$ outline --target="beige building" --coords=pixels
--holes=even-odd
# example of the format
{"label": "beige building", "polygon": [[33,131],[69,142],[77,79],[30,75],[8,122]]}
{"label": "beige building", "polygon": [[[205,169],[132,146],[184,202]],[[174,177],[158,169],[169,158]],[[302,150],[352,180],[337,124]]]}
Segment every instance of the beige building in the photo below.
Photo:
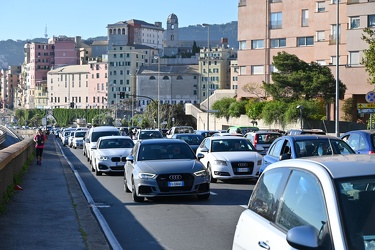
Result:
{"label": "beige building", "polygon": [[[207,85],[209,86],[208,93],[209,96],[213,94],[215,90],[222,89],[230,89],[231,80],[230,80],[231,60],[236,60],[237,56],[237,52],[233,48],[229,48],[226,42],[222,40],[222,45],[220,46],[207,48],[207,46],[200,50],[199,63],[199,72],[201,73],[199,93],[198,92],[199,99],[201,102],[207,98]],[[208,78],[208,84],[206,83]]]}
{"label": "beige building", "polygon": [[[323,65],[328,65],[336,78],[336,65],[337,47],[339,56],[339,78],[347,87],[345,98],[353,97],[356,103],[365,102],[365,94],[374,88],[367,82],[368,76],[360,62],[363,57],[363,51],[368,45],[360,39],[365,27],[375,27],[375,0],[343,0],[337,5],[336,0],[307,0],[303,1],[287,0],[239,0],[238,11],[238,39],[239,43],[238,60],[238,88],[237,93],[238,97],[255,97],[252,86],[259,86],[262,81],[272,82],[271,74],[275,69],[272,65],[272,59],[278,52],[283,51],[297,56],[302,60],[309,62],[313,61]],[[336,45],[337,6],[339,5],[339,46]],[[330,113],[331,120],[335,117],[332,103]],[[340,120],[342,115],[340,111]]]}

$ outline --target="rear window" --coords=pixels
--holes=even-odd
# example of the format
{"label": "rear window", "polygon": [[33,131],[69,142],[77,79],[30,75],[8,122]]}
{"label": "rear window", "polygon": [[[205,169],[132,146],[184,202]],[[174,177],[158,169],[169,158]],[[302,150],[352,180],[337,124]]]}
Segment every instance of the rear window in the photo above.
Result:
{"label": "rear window", "polygon": [[116,131],[107,131],[93,132],[92,135],[92,140],[90,141],[95,142],[99,139],[99,137],[105,136],[120,135],[119,131],[118,130]]}
{"label": "rear window", "polygon": [[257,144],[270,144],[277,138],[281,136],[281,134],[271,133],[265,133],[263,134],[256,134],[257,142]]}

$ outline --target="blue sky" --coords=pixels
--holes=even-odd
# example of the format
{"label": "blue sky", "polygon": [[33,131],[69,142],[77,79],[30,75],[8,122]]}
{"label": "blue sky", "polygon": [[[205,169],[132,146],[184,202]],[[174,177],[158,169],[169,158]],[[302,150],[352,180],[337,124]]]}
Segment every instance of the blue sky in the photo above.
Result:
{"label": "blue sky", "polygon": [[146,0],[133,1],[125,0],[111,0],[103,1],[93,0],[89,1],[83,0],[39,1],[17,0],[2,0],[0,7],[2,9],[0,17],[1,28],[0,31],[0,40],[4,40],[11,39],[15,40],[19,39],[23,40],[44,37],[46,26],[48,37],[63,35],[71,37],[80,36],[84,39],[99,36],[106,36],[106,24],[111,24],[121,21],[125,21],[133,19],[143,20],[149,23],[153,23],[158,21],[162,22],[163,28],[166,28],[166,20],[171,13],[176,14],[179,20],[179,27],[188,27],[186,26],[205,23],[214,24],[221,24],[238,20],[238,0]]}

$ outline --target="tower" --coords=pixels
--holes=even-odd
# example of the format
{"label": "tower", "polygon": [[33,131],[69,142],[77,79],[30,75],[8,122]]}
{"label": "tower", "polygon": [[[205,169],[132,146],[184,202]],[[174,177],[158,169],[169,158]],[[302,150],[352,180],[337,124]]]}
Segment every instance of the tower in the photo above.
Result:
{"label": "tower", "polygon": [[177,54],[178,52],[178,44],[179,40],[178,33],[178,19],[176,15],[172,13],[168,17],[167,22],[167,26],[165,44],[165,53],[163,53],[167,56],[173,56]]}

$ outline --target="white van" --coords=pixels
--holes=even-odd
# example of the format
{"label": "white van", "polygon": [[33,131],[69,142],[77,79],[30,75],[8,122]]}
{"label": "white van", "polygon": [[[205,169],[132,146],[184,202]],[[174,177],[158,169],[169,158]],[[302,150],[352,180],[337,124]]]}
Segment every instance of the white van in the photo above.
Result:
{"label": "white van", "polygon": [[83,154],[87,157],[87,161],[90,161],[91,157],[91,149],[96,143],[99,138],[103,136],[120,135],[120,130],[113,126],[100,126],[98,127],[93,127],[88,130],[84,138]]}

